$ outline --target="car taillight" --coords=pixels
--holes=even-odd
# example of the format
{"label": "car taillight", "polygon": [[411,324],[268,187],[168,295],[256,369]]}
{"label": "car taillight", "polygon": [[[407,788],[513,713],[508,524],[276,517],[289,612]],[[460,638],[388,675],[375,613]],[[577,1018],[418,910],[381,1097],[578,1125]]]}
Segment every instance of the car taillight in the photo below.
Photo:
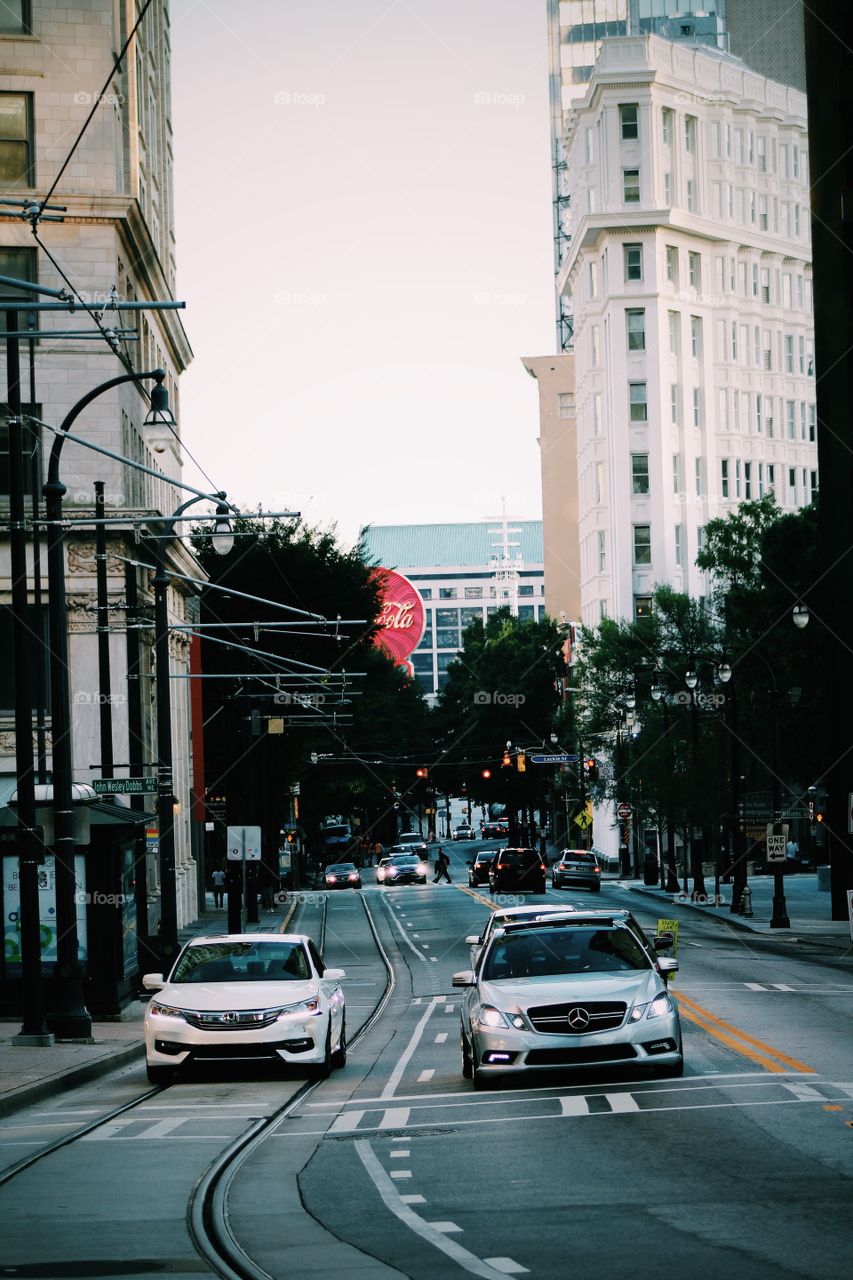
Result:
{"label": "car taillight", "polygon": [[597,866],[593,869],[595,874],[600,874],[600,867]]}
{"label": "car taillight", "polygon": [[498,863],[497,865],[497,869],[500,870],[508,869],[509,864]]}
{"label": "car taillight", "polygon": [[543,862],[541,865],[540,863],[540,868],[543,872],[547,869],[545,864]]}

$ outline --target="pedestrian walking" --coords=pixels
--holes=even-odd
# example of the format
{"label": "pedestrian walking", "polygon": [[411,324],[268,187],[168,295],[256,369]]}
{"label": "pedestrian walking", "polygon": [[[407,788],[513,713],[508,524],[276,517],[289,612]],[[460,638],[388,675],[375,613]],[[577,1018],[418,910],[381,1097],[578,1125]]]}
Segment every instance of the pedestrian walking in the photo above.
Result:
{"label": "pedestrian walking", "polygon": [[436,854],[436,872],[432,883],[437,883],[443,876],[448,883],[452,883],[449,873],[449,859],[440,846]]}
{"label": "pedestrian walking", "polygon": [[213,889],[214,903],[214,908],[221,908],[224,904],[224,892],[226,881],[226,875],[224,869],[218,868],[213,871],[211,876]]}

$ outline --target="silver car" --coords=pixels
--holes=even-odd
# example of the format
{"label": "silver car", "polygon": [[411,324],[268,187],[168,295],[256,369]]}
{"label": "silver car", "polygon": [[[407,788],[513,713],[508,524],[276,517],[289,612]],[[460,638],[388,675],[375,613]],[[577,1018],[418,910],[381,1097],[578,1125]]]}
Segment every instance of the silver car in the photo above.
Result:
{"label": "silver car", "polygon": [[680,1076],[683,1070],[682,1036],[677,1006],[667,990],[665,975],[677,971],[677,961],[657,956],[622,919],[572,920],[569,914],[496,928],[476,968],[453,975],[452,986],[465,988],[461,1014],[462,1073],[479,1089],[488,1087],[497,1076],[566,1068],[599,1068],[624,1063],[648,1068],[655,1075]]}

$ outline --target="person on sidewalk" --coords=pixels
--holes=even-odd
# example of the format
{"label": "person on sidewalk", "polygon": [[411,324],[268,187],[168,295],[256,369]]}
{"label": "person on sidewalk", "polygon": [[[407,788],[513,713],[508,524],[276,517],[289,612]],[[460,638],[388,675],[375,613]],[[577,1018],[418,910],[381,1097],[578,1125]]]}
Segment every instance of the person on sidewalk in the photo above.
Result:
{"label": "person on sidewalk", "polygon": [[214,902],[214,908],[222,908],[224,905],[224,892],[226,881],[225,870],[218,868],[213,871],[211,879],[212,879]]}
{"label": "person on sidewalk", "polygon": [[444,852],[442,847],[439,847],[436,854],[436,872],[432,883],[438,883],[442,876],[445,878],[448,883],[452,883],[449,873],[449,859]]}

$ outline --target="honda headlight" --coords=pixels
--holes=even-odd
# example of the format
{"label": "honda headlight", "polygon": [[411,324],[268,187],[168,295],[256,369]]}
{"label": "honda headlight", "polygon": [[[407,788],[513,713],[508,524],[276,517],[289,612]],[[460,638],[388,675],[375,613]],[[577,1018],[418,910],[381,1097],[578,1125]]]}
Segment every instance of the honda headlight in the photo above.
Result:
{"label": "honda headlight", "polygon": [[170,1006],[154,1001],[153,1000],[149,1006],[149,1013],[153,1016],[160,1016],[184,1019],[184,1011],[175,1007]]}
{"label": "honda headlight", "polygon": [[293,1015],[300,1015],[319,1016],[322,1012],[319,999],[316,996],[308,999],[288,1005],[280,1007],[275,1011],[278,1017]]}
{"label": "honda headlight", "polygon": [[428,871],[428,867],[426,863],[420,862],[418,865],[418,875],[426,875]]}

